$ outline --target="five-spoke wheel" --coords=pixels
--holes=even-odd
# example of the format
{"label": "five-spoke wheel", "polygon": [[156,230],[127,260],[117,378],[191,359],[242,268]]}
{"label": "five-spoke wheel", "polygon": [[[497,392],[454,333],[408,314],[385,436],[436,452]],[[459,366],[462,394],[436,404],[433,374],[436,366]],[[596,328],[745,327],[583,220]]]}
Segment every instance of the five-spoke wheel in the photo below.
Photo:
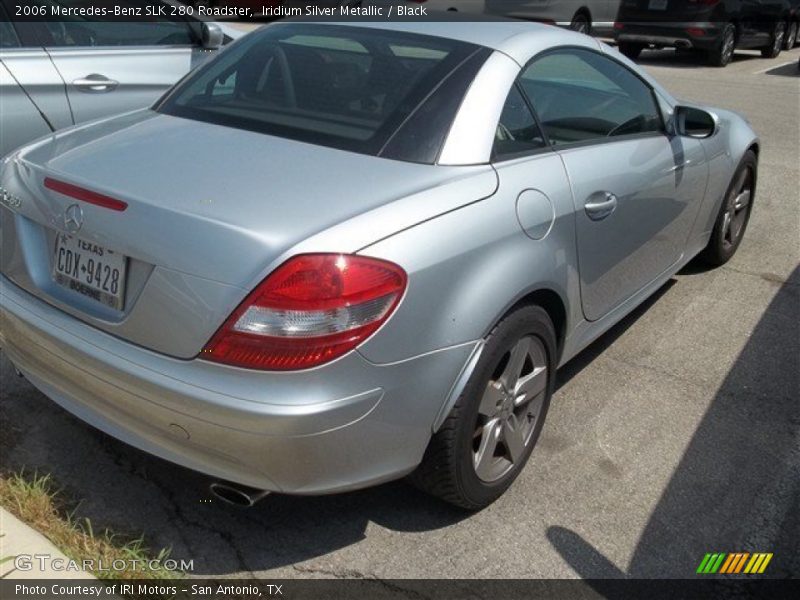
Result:
{"label": "five-spoke wheel", "polygon": [[756,185],[757,171],[757,158],[752,150],[748,150],[733,177],[730,185],[722,203],[711,237],[707,246],[700,254],[700,259],[713,266],[722,265],[732,257],[741,242],[751,214]]}
{"label": "five-spoke wheel", "polygon": [[553,389],[557,346],[555,330],[549,314],[540,306],[528,304],[514,309],[499,322],[485,340],[481,356],[469,380],[445,421],[431,440],[421,464],[412,477],[412,481],[425,490],[459,506],[474,510],[490,504],[507,489],[523,469],[541,432]]}
{"label": "five-spoke wheel", "polygon": [[548,380],[547,357],[542,343],[537,337],[525,336],[519,340],[503,358],[497,367],[496,372],[487,384],[480,403],[473,440],[473,462],[476,473],[481,480],[491,483],[501,478],[523,459],[542,408]]}

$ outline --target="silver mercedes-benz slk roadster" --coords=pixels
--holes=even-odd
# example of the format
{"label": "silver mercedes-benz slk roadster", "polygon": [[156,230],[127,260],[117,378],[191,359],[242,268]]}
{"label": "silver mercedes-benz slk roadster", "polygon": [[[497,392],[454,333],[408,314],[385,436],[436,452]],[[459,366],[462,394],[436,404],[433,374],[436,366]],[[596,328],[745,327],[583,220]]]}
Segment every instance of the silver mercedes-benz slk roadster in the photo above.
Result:
{"label": "silver mercedes-benz slk roadster", "polygon": [[519,474],[540,435],[559,367],[644,300],[696,255],[713,266],[730,259],[743,237],[754,197],[759,141],[744,119],[728,111],[681,104],[630,61],[595,39],[547,26],[516,22],[324,24],[291,20],[270,25],[233,43],[149,108],[52,134],[13,153],[0,165],[2,348],[32,384],[79,418],[138,448],[214,477],[217,495],[247,505],[265,493],[316,494],[356,489],[409,475],[418,486],[462,507],[478,509],[497,499]]}

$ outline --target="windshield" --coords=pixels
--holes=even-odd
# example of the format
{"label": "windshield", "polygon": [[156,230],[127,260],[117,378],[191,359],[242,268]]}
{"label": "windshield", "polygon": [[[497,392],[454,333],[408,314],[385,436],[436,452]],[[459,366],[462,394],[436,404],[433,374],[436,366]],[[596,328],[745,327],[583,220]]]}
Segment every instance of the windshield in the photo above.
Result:
{"label": "windshield", "polygon": [[241,40],[175,88],[155,109],[162,113],[365,153],[377,155],[398,129],[453,71],[478,51],[478,46],[442,38],[360,27],[290,23],[270,26]]}

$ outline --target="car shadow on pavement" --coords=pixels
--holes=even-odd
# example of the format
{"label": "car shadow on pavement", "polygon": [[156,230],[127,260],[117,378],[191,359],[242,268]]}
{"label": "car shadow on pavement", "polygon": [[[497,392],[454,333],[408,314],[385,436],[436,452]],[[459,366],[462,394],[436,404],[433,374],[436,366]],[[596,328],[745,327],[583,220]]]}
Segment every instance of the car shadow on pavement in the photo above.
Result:
{"label": "car shadow on pavement", "polygon": [[790,63],[765,71],[766,75],[776,76],[791,77],[796,78],[800,77],[800,66],[796,60],[794,60]]}
{"label": "car shadow on pavement", "polygon": [[[601,551],[572,530],[552,525],[547,532],[548,540],[576,573],[585,578],[629,577],[634,578],[663,577],[665,566],[692,577],[706,552],[774,552],[766,577],[778,578],[800,576],[800,510],[800,414],[797,403],[800,396],[800,319],[800,266],[783,284],[758,323],[709,406],[645,526],[627,567],[613,564]],[[602,584],[595,590],[602,594]]]}

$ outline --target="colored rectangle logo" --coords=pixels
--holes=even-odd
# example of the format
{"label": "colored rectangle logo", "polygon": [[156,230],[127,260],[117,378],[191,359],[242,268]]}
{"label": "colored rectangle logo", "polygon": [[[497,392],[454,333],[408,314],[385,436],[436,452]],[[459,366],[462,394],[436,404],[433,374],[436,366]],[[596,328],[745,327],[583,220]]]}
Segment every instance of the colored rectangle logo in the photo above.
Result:
{"label": "colored rectangle logo", "polygon": [[751,553],[745,552],[723,553],[718,552],[714,553],[706,553],[697,568],[696,574],[763,574],[772,558],[774,553]]}

